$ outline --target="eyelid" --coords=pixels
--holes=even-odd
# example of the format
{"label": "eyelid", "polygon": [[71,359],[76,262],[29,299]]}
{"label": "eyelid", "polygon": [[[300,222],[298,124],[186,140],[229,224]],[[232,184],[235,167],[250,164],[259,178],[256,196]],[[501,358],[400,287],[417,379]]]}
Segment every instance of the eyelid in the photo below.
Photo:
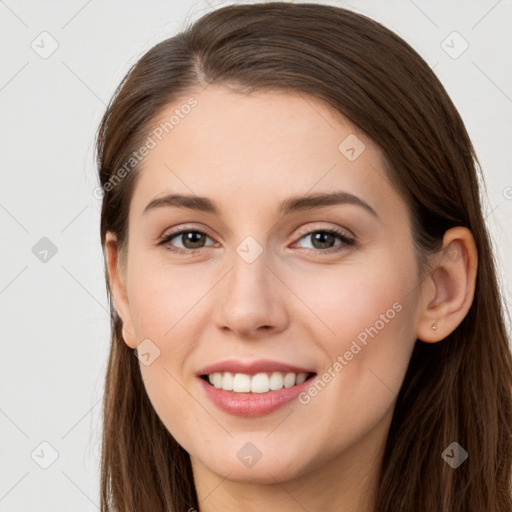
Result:
{"label": "eyelid", "polygon": [[158,241],[161,241],[169,237],[181,234],[188,231],[199,232],[204,233],[212,239],[216,238],[211,231],[207,228],[201,225],[200,227],[193,225],[181,224],[175,228],[171,228],[171,231],[165,231],[162,235],[158,237]]}
{"label": "eyelid", "polygon": [[299,229],[298,234],[302,237],[305,235],[314,233],[315,232],[320,232],[324,231],[328,232],[331,231],[344,236],[347,238],[354,239],[354,241],[356,237],[354,233],[346,228],[344,228],[337,226],[333,226],[327,227],[323,226],[310,227]]}
{"label": "eyelid", "polygon": [[[308,251],[312,251],[319,254],[326,254],[340,252],[337,248],[344,245],[346,247],[355,245],[356,241],[356,237],[349,229],[338,227],[326,227],[315,227],[303,228],[298,231],[298,237],[294,244],[296,244],[306,236],[311,235],[317,232],[327,232],[333,234],[340,239],[342,243],[327,249],[314,249],[304,248]],[[217,243],[210,230],[202,226],[199,228],[195,226],[191,226],[185,224],[159,237],[157,245],[163,245],[170,243],[170,239],[174,238],[188,232],[197,232],[205,235]],[[193,254],[199,252],[200,249],[211,247],[216,244],[195,249],[184,249],[177,247],[168,250],[172,252],[183,254]]]}

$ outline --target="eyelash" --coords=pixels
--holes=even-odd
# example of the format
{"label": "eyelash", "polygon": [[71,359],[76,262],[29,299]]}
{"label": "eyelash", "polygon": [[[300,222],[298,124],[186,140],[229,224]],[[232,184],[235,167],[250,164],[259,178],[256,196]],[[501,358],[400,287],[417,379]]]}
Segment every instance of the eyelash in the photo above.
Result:
{"label": "eyelash", "polygon": [[[328,249],[312,249],[306,248],[307,250],[322,254],[339,253],[351,246],[354,246],[356,242],[355,239],[348,236],[343,232],[335,228],[330,228],[328,229],[304,230],[299,232],[300,238],[296,243],[306,236],[318,233],[328,233],[335,236],[343,242]],[[185,233],[193,232],[208,236],[209,238],[214,239],[208,231],[197,229],[182,229],[159,238],[158,247],[169,243],[173,239]],[[206,247],[202,247],[195,249],[183,249],[175,247],[171,248],[169,245],[166,249],[176,254],[189,255]]]}

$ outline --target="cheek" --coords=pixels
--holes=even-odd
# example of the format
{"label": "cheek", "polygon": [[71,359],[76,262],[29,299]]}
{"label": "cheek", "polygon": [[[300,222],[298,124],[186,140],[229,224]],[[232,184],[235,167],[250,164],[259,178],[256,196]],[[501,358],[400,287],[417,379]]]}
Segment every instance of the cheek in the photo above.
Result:
{"label": "cheek", "polygon": [[417,296],[410,290],[415,278],[415,266],[403,261],[400,266],[381,258],[378,266],[361,271],[338,271],[329,275],[302,275],[299,287],[293,290],[312,310],[304,313],[301,328],[307,328],[324,354],[324,364],[319,377],[321,383],[313,384],[302,397],[308,416],[327,418],[321,433],[332,441],[331,449],[343,449],[348,439],[356,439],[375,426],[390,410],[402,384],[415,341],[415,321]]}
{"label": "cheek", "polygon": [[169,430],[181,438],[187,432],[182,427],[188,425],[188,420],[194,416],[195,404],[190,395],[185,389],[190,385],[189,375],[185,375],[189,357],[196,347],[194,340],[200,339],[202,321],[199,317],[202,305],[201,300],[212,288],[218,278],[214,275],[199,275],[198,270],[186,265],[171,267],[159,261],[153,261],[134,251],[131,259],[128,278],[129,286],[128,293],[132,323],[138,343],[144,340],[150,354],[150,364],[145,365],[143,357],[140,366],[146,391],[155,410]]}
{"label": "cheek", "polygon": [[161,257],[156,259],[147,258],[143,259],[142,254],[140,258],[133,257],[131,271],[129,278],[129,291],[130,311],[136,333],[141,336],[163,340],[172,339],[172,334],[184,324],[190,324],[191,320],[201,308],[200,301],[213,287],[215,283],[215,277],[193,265],[176,265],[172,266],[163,262]]}
{"label": "cheek", "polygon": [[417,294],[413,292],[416,275],[414,259],[398,259],[391,254],[388,259],[381,254],[378,263],[358,268],[340,267],[329,272],[301,273],[301,278],[295,281],[294,292],[308,308],[301,307],[301,320],[327,356],[326,365],[330,368],[341,355],[344,373],[351,374],[350,385],[356,386],[359,380],[368,377],[368,371],[373,370],[395,388],[399,386],[415,341],[415,318]]}

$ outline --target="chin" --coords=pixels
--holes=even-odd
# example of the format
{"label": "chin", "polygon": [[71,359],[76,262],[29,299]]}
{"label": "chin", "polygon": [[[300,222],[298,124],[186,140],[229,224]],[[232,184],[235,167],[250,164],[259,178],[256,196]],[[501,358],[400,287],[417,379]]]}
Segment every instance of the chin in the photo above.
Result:
{"label": "chin", "polygon": [[278,482],[284,482],[295,479],[308,472],[309,466],[313,466],[313,461],[307,462],[304,452],[299,460],[297,456],[297,450],[293,447],[286,447],[286,451],[282,447],[273,446],[268,443],[259,443],[260,449],[256,448],[256,444],[248,441],[235,443],[234,456],[227,453],[232,450],[220,449],[216,452],[210,452],[203,457],[195,457],[198,461],[210,471],[221,477],[235,482],[261,484],[274,484]]}

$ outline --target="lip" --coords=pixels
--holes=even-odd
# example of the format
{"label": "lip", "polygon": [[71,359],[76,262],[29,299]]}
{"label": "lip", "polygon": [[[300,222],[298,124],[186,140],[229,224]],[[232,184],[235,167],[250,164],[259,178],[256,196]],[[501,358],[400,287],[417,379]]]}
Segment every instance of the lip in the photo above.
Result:
{"label": "lip", "polygon": [[290,372],[298,374],[299,373],[315,373],[314,369],[303,368],[286,363],[270,360],[243,361],[231,359],[209,365],[203,368],[198,372],[198,376],[208,375],[214,373],[220,372],[242,373],[250,375],[254,375],[258,373],[271,372],[281,372],[285,373]]}
{"label": "lip", "polygon": [[[219,409],[232,415],[246,417],[255,417],[267,415],[291,402],[310,386],[317,374],[314,370],[272,360],[243,361],[230,359],[209,365],[201,369],[197,375],[205,394]],[[265,393],[238,393],[217,388],[211,385],[203,376],[219,372],[244,373],[252,376],[258,373],[270,373],[275,371],[285,373],[305,373],[314,375],[301,384],[277,390],[272,390]]]}
{"label": "lip", "polygon": [[310,378],[301,384],[264,393],[237,393],[220,389],[213,386],[202,378],[199,378],[200,383],[206,395],[217,407],[223,411],[236,416],[249,417],[263,416],[271,413],[291,402],[299,395],[309,387],[316,375]]}

